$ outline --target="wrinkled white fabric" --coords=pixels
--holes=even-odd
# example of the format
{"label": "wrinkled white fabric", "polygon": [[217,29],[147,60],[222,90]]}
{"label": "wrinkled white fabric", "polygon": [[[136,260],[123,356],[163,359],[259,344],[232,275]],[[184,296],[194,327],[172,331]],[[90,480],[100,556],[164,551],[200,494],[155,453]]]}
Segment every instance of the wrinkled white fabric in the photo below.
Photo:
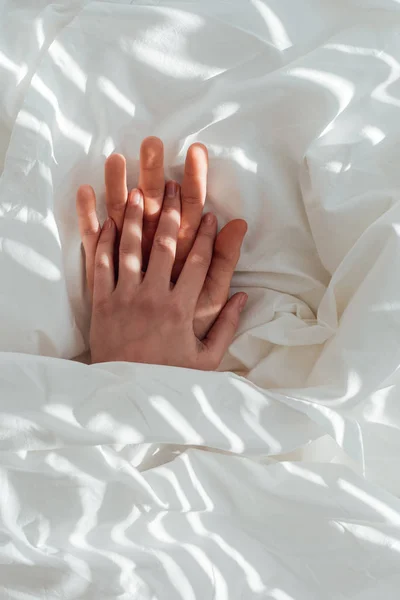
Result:
{"label": "wrinkled white fabric", "polygon": [[[261,598],[279,600],[398,599],[400,535],[400,424],[399,391],[400,221],[398,160],[400,92],[400,3],[394,1],[289,0],[56,2],[0,1],[0,395],[0,596],[9,599],[218,599]],[[137,182],[139,141],[150,134],[163,138],[168,176],[181,179],[185,152],[192,141],[205,142],[211,155],[207,207],[217,213],[220,225],[235,217],[245,218],[250,226],[231,291],[245,290],[250,298],[237,335],[221,367],[244,376],[123,363],[96,367],[58,359],[75,357],[87,348],[89,316],[75,209],[75,190],[82,182],[94,185],[104,217],[103,165],[105,157],[115,150],[128,156],[130,188]]]}
{"label": "wrinkled white fabric", "polygon": [[[17,9],[15,17],[29,19],[31,33],[23,44],[24,31],[9,43],[16,57],[3,59],[9,77],[4,96],[6,122],[16,119],[0,186],[4,230],[2,268],[11,281],[1,307],[7,326],[1,340],[1,349],[72,358],[82,352],[87,344],[87,310],[83,310],[83,276],[79,275],[80,254],[74,205],[75,188],[84,181],[93,185],[102,201],[104,157],[115,150],[125,153],[130,165],[129,186],[136,182],[140,140],[147,134],[159,135],[164,141],[168,176],[181,177],[186,148],[197,139],[207,144],[211,159],[207,207],[216,210],[221,225],[234,216],[246,217],[250,229],[233,286],[248,290],[251,299],[239,338],[223,368],[252,372],[266,360],[289,364],[293,383],[303,382],[324,342],[332,335],[332,329],[317,318],[317,311],[330,277],[320,260],[308,222],[296,167],[325,122],[336,115],[336,104],[327,88],[309,84],[288,69],[298,54],[311,51],[319,36],[333,34],[349,11],[312,1],[303,17],[311,26],[292,40],[274,7],[259,1],[234,3],[216,8],[213,3],[179,2],[172,3],[88,2]],[[280,370],[271,367],[268,385],[277,386],[288,381]],[[3,22],[8,33],[13,17]],[[30,295],[21,293],[29,283]],[[285,4],[293,28],[296,24]]]}
{"label": "wrinkled white fabric", "polygon": [[[0,368],[0,379],[3,391],[0,437],[0,541],[1,598],[168,599],[234,599],[248,598],[316,600],[323,598],[396,599],[400,582],[398,566],[400,546],[400,499],[367,481],[326,453],[318,452],[319,462],[278,462],[267,456],[305,442],[318,432],[307,419],[234,374],[208,373],[159,366],[118,363],[89,367],[80,363],[4,353]],[[200,448],[205,442],[209,451]]]}

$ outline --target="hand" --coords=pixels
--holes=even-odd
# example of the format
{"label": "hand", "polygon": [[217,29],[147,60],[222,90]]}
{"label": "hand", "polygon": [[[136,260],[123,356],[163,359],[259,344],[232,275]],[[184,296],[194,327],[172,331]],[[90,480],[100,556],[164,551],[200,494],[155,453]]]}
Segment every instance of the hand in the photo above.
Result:
{"label": "hand", "polygon": [[[231,281],[240,253],[242,242],[247,230],[246,221],[239,219],[235,219],[226,224],[219,233],[215,241],[212,261],[196,307],[194,323],[194,332],[199,339],[203,339],[227,302]],[[204,145],[195,142],[189,149],[187,154],[181,191],[181,226],[179,231],[175,262],[172,273],[172,282],[176,282],[194,242],[201,219],[207,190],[208,154]],[[139,187],[144,195],[143,241],[142,245],[143,269],[146,269],[163,201],[165,190],[163,144],[158,138],[150,137],[143,141],[140,152],[140,164]],[[96,199],[94,191],[90,186],[82,186],[77,193],[77,207],[80,231],[86,257],[86,271],[89,290],[93,294],[95,253],[101,229],[96,213]],[[108,216],[112,218],[116,226],[117,247],[123,224],[128,195],[126,179],[126,162],[123,156],[114,154],[107,159],[105,167],[106,201]],[[116,272],[119,260],[115,260]]]}
{"label": "hand", "polygon": [[[217,238],[213,255],[213,244],[216,232],[216,223],[214,218],[214,233],[207,236],[212,241],[204,255],[198,254],[202,263],[204,273],[199,272],[201,281],[200,295],[194,291],[194,297],[198,297],[195,306],[195,318],[192,314],[188,320],[180,320],[181,324],[191,322],[191,326],[185,329],[191,332],[192,343],[194,338],[195,347],[202,353],[201,359],[188,356],[186,350],[190,345],[188,338],[183,341],[180,332],[181,346],[185,351],[181,358],[172,354],[169,350],[173,335],[168,334],[167,339],[169,339],[167,356],[161,351],[156,355],[154,351],[156,347],[162,351],[162,339],[165,344],[165,334],[159,335],[168,323],[168,318],[163,311],[170,305],[164,293],[160,294],[156,286],[151,284],[151,279],[147,272],[145,277],[140,268],[141,290],[149,295],[141,309],[137,310],[138,322],[142,325],[147,321],[143,317],[148,316],[145,307],[152,313],[151,304],[158,315],[159,326],[154,330],[157,335],[151,335],[148,327],[143,331],[143,327],[135,326],[134,331],[129,330],[132,323],[132,310],[135,304],[130,297],[122,292],[122,305],[130,307],[129,314],[125,315],[128,323],[122,323],[122,335],[116,335],[120,343],[123,339],[123,333],[128,333],[128,352],[123,351],[124,344],[112,344],[112,336],[118,332],[117,322],[121,322],[123,311],[119,303],[121,294],[117,293],[123,288],[123,262],[133,258],[137,265],[142,258],[130,250],[127,254],[124,244],[126,225],[131,204],[126,207],[126,185],[125,160],[120,155],[113,155],[106,164],[107,211],[114,215],[117,228],[111,220],[110,230],[104,227],[102,235],[99,241],[100,228],[95,211],[95,198],[93,190],[85,185],[78,192],[77,203],[81,233],[86,253],[88,284],[91,289],[95,288],[96,272],[104,266],[104,254],[103,263],[99,262],[98,257],[101,246],[104,242],[103,238],[108,231],[109,239],[114,229],[113,247],[123,228],[120,252],[120,274],[116,285],[116,269],[112,263],[112,277],[114,288],[112,293],[114,301],[105,302],[105,298],[95,292],[91,335],[93,358],[96,362],[107,360],[125,360],[171,364],[196,368],[213,368],[217,357],[219,363],[218,347],[224,347],[222,354],[226,351],[223,340],[236,321],[233,332],[229,336],[228,346],[237,327],[238,311],[233,310],[233,315],[229,315],[234,299],[230,300],[211,332],[211,326],[218,316],[228,297],[230,281],[239,255],[241,242],[247,227],[244,221],[237,220],[227,224]],[[178,226],[174,249],[170,248],[172,259],[171,271],[168,276],[168,291],[175,291],[169,280],[181,272],[184,264],[187,271],[186,257],[193,255],[189,251],[193,244],[191,240],[189,249],[188,236],[180,234],[190,228],[196,238],[197,231],[193,227],[194,219],[200,219],[204,201],[207,170],[207,155],[204,146],[195,144],[189,150],[186,162],[184,184],[182,188],[198,194],[199,198],[196,208],[188,212],[185,222],[183,209],[182,221]],[[146,183],[146,171],[151,171],[150,167],[158,169],[162,160],[162,143],[154,138],[149,138],[142,144],[141,159],[141,168],[145,173],[143,187],[149,191],[151,197],[155,188],[150,178]],[[98,303],[100,297],[102,332],[109,330],[111,337],[106,333],[100,347],[104,356],[107,347],[107,356],[96,357],[95,340],[98,336],[93,333],[96,329],[95,325]],[[148,227],[148,236],[146,241],[144,234],[146,230],[146,220],[144,219],[142,242],[142,257],[146,252],[146,246],[153,242],[155,230],[152,226]],[[180,222],[180,193],[179,186],[175,185],[175,208]],[[176,293],[174,303],[178,297],[183,305],[190,305],[189,294],[187,303],[184,295]],[[163,244],[166,236],[157,232],[156,245]],[[221,322],[230,320],[230,327],[221,327]],[[134,339],[141,341],[137,345],[138,353],[134,350]],[[156,269],[163,269],[163,265],[155,260]],[[214,345],[218,350],[205,352],[205,348],[210,348]],[[154,303],[150,298],[162,298],[162,302]],[[205,225],[200,229],[199,237],[208,235],[202,230]],[[166,243],[174,245],[174,240],[169,236]],[[136,295],[136,300],[140,302],[144,293]],[[173,304],[172,313],[177,313],[176,304]],[[157,322],[157,318],[152,317],[151,321],[154,326]],[[158,212],[158,227],[161,227],[161,220]],[[94,267],[97,247],[97,268]],[[110,318],[112,324],[108,329],[107,322]],[[208,334],[202,345],[198,343]],[[197,241],[192,251],[196,253]],[[173,329],[176,333],[178,329],[173,323]],[[184,290],[185,279],[182,273],[182,278]],[[179,257],[179,245],[183,248]],[[204,182],[204,192],[200,189]],[[194,331],[197,322],[198,332]],[[167,197],[165,203],[168,211]],[[180,263],[174,259],[178,256]],[[204,264],[208,265],[204,272]],[[147,288],[144,283],[149,281]],[[183,198],[183,208],[186,202]],[[160,308],[164,314],[159,313]],[[143,342],[144,338],[149,344]],[[154,222],[150,218],[150,224]]]}
{"label": "hand", "polygon": [[160,364],[206,370],[213,370],[218,367],[235,334],[239,321],[239,315],[247,299],[246,294],[238,293],[230,299],[203,340],[197,339],[193,326],[196,307],[212,258],[214,241],[217,233],[216,216],[209,212],[203,219],[194,243],[175,286],[171,288],[171,275],[175,260],[181,218],[180,199],[177,186],[171,181],[167,186],[167,192],[155,235],[146,273],[142,273],[142,227],[144,207],[143,196],[139,190],[132,190],[126,208],[119,249],[119,272],[117,285],[115,281],[114,252],[117,230],[112,218],[108,218],[101,232],[97,247],[94,274],[93,307],[90,340],[93,362],[125,361]]}

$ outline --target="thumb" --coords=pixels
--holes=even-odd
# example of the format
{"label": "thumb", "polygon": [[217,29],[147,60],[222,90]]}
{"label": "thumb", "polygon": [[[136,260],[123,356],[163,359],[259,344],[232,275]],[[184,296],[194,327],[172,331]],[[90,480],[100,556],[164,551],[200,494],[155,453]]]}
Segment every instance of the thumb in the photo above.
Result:
{"label": "thumb", "polygon": [[205,348],[207,357],[205,361],[206,365],[202,368],[209,370],[215,370],[220,364],[225,353],[228,349],[238,328],[240,315],[246,304],[248,297],[246,293],[237,293],[229,299],[207,336],[203,341]]}

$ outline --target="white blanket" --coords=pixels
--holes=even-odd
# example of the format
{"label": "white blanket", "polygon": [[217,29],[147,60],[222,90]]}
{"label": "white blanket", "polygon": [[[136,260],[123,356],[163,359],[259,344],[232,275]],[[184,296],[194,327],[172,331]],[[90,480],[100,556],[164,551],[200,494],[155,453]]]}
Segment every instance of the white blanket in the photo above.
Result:
{"label": "white blanket", "polygon": [[[0,334],[0,597],[18,599],[219,599],[260,598],[280,600],[397,599],[400,582],[400,410],[399,406],[400,322],[400,216],[397,154],[400,100],[400,4],[394,1],[285,0],[64,2],[0,0]],[[231,291],[246,290],[250,299],[237,336],[220,368],[245,376],[142,365],[113,364],[94,367],[59,359],[76,357],[87,348],[88,310],[74,204],[77,185],[90,182],[103,200],[102,172],[105,157],[114,150],[127,155],[130,187],[136,184],[140,140],[150,134],[161,136],[166,146],[167,175],[180,178],[187,146],[198,139],[209,147],[210,171],[207,207],[216,211],[221,225],[233,217],[245,217],[250,227]]]}

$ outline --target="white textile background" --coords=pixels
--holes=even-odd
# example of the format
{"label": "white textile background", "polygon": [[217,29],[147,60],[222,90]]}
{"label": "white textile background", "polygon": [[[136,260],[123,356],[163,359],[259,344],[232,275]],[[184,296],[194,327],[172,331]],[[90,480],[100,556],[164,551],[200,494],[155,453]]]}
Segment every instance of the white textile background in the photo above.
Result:
{"label": "white textile background", "polygon": [[[302,600],[398,598],[400,531],[400,421],[398,367],[400,363],[400,210],[399,206],[400,4],[396,1],[289,0],[57,2],[0,0],[0,529],[0,587],[2,598],[185,599],[189,598]],[[250,297],[238,333],[220,369],[241,375],[119,364],[90,367],[69,361],[87,349],[89,317],[75,210],[75,190],[82,182],[94,185],[104,211],[103,169],[105,157],[115,150],[127,155],[130,187],[137,182],[139,144],[146,135],[159,135],[164,141],[168,177],[181,178],[186,149],[194,140],[207,144],[211,158],[206,209],[214,209],[221,225],[235,216],[247,219],[249,230],[231,291],[245,290]]]}

